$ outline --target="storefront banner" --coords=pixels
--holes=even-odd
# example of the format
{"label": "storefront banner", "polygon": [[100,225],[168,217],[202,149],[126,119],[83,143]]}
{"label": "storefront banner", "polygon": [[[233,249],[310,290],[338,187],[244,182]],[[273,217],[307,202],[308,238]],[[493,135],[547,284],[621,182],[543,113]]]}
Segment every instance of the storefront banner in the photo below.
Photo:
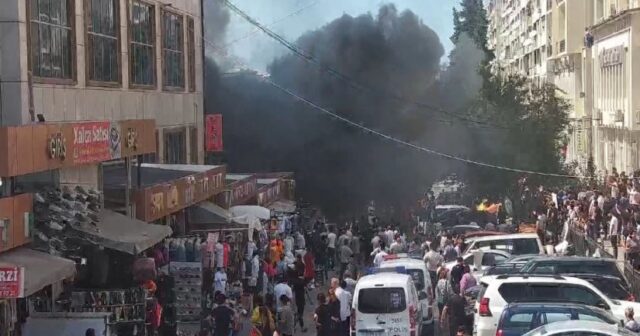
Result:
{"label": "storefront banner", "polygon": [[24,297],[24,268],[16,266],[0,266],[0,298],[4,299],[11,298],[19,298]]}
{"label": "storefront banner", "polygon": [[110,150],[110,146],[111,122],[88,122],[73,126],[73,162],[76,164],[82,164],[106,161],[112,159],[112,154]]}
{"label": "storefront banner", "polygon": [[231,206],[242,204],[249,199],[255,195],[257,187],[257,179],[253,177],[252,178],[246,179],[238,182],[238,185],[234,186],[231,192],[230,203]]}
{"label": "storefront banner", "polygon": [[205,150],[208,152],[223,152],[223,135],[222,131],[223,127],[222,114],[210,114],[205,117]]}
{"label": "storefront banner", "polygon": [[277,200],[281,198],[281,192],[280,179],[270,184],[259,189],[257,200],[257,204],[261,206],[265,207],[269,205]]}

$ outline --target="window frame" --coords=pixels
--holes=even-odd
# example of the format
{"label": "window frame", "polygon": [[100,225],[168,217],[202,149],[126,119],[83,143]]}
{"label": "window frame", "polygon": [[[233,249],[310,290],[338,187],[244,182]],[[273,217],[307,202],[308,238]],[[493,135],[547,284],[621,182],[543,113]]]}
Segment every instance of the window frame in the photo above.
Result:
{"label": "window frame", "polygon": [[121,7],[120,0],[109,0],[115,3],[116,20],[117,44],[117,82],[101,81],[91,79],[90,64],[90,59],[92,59],[93,51],[90,47],[89,40],[89,27],[91,19],[90,3],[88,3],[93,0],[83,0],[84,20],[84,32],[85,54],[85,71],[86,87],[101,87],[122,88],[122,53],[121,18]]}
{"label": "window frame", "polygon": [[191,16],[186,16],[186,26],[187,32],[186,36],[187,50],[187,58],[188,92],[195,92],[197,84],[196,81],[196,66],[195,64],[196,60],[195,19]]}
{"label": "window frame", "polygon": [[[170,128],[163,129],[162,136],[163,146],[162,159],[162,163],[167,164],[188,164],[189,158],[187,154],[188,144],[188,136],[187,127],[176,127]],[[181,160],[172,160],[175,161],[182,161],[180,162],[170,162],[169,157],[169,148],[172,146],[168,146],[168,136],[182,136],[183,149],[182,147],[181,153],[183,153],[180,158]]]}
{"label": "window frame", "polygon": [[71,52],[71,78],[61,78],[36,76],[33,71],[32,48],[32,40],[31,35],[32,31],[31,26],[32,22],[31,17],[32,11],[31,0],[27,0],[26,3],[27,50],[27,67],[34,83],[66,85],[77,85],[77,56],[76,33],[76,15],[75,0],[66,0],[68,12],[67,14],[70,24],[71,42],[70,40]]}
{"label": "window frame", "polygon": [[[187,65],[186,62],[187,60],[185,48],[185,15],[177,11],[168,9],[164,7],[161,10],[160,15],[161,37],[160,42],[162,81],[162,91],[179,92],[185,92],[187,89],[186,69]],[[165,13],[171,14],[180,17],[182,34],[182,42],[181,44],[182,48],[181,52],[182,56],[182,61],[183,81],[182,86],[165,85],[165,78],[166,74],[165,69],[166,62],[165,61]]]}
{"label": "window frame", "polygon": [[[127,39],[128,61],[128,86],[133,89],[154,90],[158,88],[157,62],[157,52],[158,48],[157,29],[158,24],[157,19],[157,14],[159,6],[152,2],[147,0],[126,0],[127,8]],[[133,41],[132,17],[133,3],[135,2],[140,3],[151,7],[152,12],[153,24],[151,28],[152,32],[151,33],[153,37],[152,51],[153,59],[152,64],[153,84],[142,84],[134,83],[132,79],[133,61],[132,47]]]}

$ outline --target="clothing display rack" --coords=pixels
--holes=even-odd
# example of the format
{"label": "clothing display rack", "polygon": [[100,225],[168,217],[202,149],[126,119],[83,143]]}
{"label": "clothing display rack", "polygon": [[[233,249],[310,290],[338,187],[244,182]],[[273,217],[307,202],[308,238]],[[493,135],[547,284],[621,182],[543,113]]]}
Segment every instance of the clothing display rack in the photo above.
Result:
{"label": "clothing display rack", "polygon": [[114,326],[111,330],[117,331],[119,325],[132,324],[138,331],[135,335],[144,335],[146,328],[146,310],[147,292],[141,288],[129,288],[131,289],[108,290],[95,290],[75,291],[71,293],[71,299],[70,312],[107,312],[111,313],[108,324]]}
{"label": "clothing display rack", "polygon": [[175,299],[174,306],[177,335],[187,336],[198,335],[201,329],[203,292],[202,291],[203,279],[202,264],[199,262],[171,262],[169,265],[169,274],[173,277],[174,285],[173,291]]}

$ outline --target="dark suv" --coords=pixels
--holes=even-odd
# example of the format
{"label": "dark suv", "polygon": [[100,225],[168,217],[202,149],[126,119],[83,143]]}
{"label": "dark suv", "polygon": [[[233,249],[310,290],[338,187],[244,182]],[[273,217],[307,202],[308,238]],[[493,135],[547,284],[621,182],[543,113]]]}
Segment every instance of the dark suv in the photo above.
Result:
{"label": "dark suv", "polygon": [[618,324],[619,322],[607,311],[597,308],[580,304],[568,303],[511,303],[504,309],[499,321],[496,336],[520,336],[540,326],[554,322],[570,320],[577,320],[596,321],[611,324]]}
{"label": "dark suv", "polygon": [[535,258],[530,260],[521,268],[520,273],[539,274],[591,274],[613,276],[623,280],[625,279],[617,265],[616,260],[599,258],[570,256],[572,257],[553,257]]}

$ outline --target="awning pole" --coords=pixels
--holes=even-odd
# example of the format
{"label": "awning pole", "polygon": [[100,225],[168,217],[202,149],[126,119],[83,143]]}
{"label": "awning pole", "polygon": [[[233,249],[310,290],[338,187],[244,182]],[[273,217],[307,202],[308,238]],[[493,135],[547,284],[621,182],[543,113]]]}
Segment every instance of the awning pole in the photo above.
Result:
{"label": "awning pole", "polygon": [[127,177],[126,182],[125,193],[126,215],[132,218],[131,204],[130,200],[131,188],[131,174],[131,160],[127,157],[125,157],[125,166]]}

